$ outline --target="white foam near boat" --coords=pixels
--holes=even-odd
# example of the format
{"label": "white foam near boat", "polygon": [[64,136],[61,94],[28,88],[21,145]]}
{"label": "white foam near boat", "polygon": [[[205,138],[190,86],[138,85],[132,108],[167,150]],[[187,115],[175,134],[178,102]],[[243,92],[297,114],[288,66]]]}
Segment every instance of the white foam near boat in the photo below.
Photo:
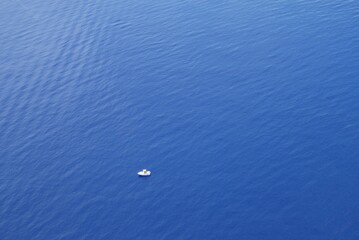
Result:
{"label": "white foam near boat", "polygon": [[150,176],[151,175],[151,171],[149,171],[145,169],[144,169],[136,174],[140,175],[138,176],[144,176],[142,177],[146,176]]}

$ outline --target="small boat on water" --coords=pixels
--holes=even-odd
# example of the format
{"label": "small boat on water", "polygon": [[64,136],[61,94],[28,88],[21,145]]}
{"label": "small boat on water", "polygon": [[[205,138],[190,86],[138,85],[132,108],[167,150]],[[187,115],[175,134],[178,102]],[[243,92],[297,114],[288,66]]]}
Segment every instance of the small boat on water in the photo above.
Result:
{"label": "small boat on water", "polygon": [[143,177],[148,176],[152,175],[151,174],[151,171],[149,171],[145,169],[144,169],[136,174],[138,174],[138,175]]}

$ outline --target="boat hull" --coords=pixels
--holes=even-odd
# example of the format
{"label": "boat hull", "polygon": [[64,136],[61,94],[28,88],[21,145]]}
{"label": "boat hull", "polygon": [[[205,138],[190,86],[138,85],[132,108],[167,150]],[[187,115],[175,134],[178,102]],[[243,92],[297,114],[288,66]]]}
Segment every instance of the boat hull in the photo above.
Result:
{"label": "boat hull", "polygon": [[137,176],[143,177],[147,177],[151,175],[151,172],[147,171],[149,172],[143,173],[144,172],[140,172],[136,173],[139,175]]}

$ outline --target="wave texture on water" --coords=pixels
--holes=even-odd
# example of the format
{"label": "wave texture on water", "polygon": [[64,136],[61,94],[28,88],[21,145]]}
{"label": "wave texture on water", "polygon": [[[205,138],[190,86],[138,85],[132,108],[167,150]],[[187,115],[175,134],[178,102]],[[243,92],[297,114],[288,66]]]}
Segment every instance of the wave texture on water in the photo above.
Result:
{"label": "wave texture on water", "polygon": [[[359,1],[281,1],[233,1],[122,1],[87,1],[3,0],[0,4],[0,212],[0,240],[99,239],[195,239],[298,240],[359,239],[359,194],[358,187],[359,97]],[[148,178],[138,178],[136,172],[146,167],[154,173]]]}

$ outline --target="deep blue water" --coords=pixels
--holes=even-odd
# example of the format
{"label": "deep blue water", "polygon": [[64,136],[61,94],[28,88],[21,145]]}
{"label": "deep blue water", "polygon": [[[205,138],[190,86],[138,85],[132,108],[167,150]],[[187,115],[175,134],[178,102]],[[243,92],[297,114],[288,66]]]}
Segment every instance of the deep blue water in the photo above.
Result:
{"label": "deep blue water", "polygon": [[[115,239],[125,240],[146,239],[156,240],[169,239],[322,240],[359,240],[359,2],[344,0],[273,0],[183,1],[67,0],[1,0],[0,7],[0,240]],[[149,168],[154,174],[149,178],[139,178],[135,173],[142,168]]]}

